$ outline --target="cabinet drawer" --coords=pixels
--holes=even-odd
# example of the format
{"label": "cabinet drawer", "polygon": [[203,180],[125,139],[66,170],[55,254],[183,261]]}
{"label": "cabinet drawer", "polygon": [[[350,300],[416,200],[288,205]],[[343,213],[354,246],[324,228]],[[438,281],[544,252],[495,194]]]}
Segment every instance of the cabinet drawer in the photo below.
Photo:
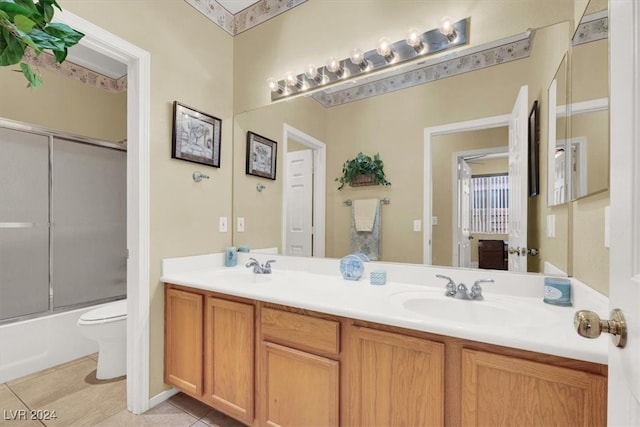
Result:
{"label": "cabinet drawer", "polygon": [[337,355],[340,351],[339,344],[340,322],[268,308],[261,308],[261,327],[263,339],[286,344],[292,347],[305,350]]}

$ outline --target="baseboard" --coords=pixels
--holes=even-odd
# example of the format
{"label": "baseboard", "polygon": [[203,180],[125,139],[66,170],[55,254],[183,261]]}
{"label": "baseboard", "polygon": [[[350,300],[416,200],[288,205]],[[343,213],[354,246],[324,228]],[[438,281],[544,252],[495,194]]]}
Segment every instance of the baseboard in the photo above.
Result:
{"label": "baseboard", "polygon": [[171,387],[173,388],[171,388],[160,393],[149,399],[149,408],[150,409],[167,400],[178,393],[180,393],[178,389]]}

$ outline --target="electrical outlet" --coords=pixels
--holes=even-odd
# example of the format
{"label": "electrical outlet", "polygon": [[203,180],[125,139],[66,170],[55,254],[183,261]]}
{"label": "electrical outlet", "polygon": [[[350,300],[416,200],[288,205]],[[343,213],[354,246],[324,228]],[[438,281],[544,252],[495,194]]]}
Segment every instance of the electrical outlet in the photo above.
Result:
{"label": "electrical outlet", "polygon": [[228,232],[227,227],[227,217],[219,217],[219,232],[224,233]]}
{"label": "electrical outlet", "polygon": [[413,220],[413,231],[416,232],[420,232],[421,230],[421,221],[420,219],[417,219]]}
{"label": "electrical outlet", "polygon": [[244,217],[237,217],[237,232],[244,232],[245,224]]}

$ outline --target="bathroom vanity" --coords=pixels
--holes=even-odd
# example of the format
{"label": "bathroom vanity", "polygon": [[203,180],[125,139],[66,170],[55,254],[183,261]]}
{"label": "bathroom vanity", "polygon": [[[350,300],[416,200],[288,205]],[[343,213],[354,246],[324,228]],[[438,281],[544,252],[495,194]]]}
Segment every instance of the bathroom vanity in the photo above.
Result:
{"label": "bathroom vanity", "polygon": [[[586,340],[568,335],[572,328],[545,322],[571,319],[574,309],[548,306],[540,300],[491,292],[492,283],[485,286],[485,301],[454,301],[479,314],[496,307],[500,316],[510,316],[496,304],[530,304],[535,319],[532,323],[524,306],[517,307],[524,320],[520,325],[516,316],[500,324],[482,313],[474,324],[466,320],[447,319],[443,322],[411,310],[413,301],[443,301],[444,284],[429,276],[436,268],[376,263],[375,269],[385,266],[392,280],[386,286],[372,286],[366,278],[356,282],[344,281],[337,273],[338,260],[305,260],[279,256],[273,276],[257,275],[242,267],[227,269],[223,267],[203,268],[180,261],[178,268],[165,268],[165,382],[248,425],[321,426],[422,425],[606,425],[607,388],[606,341],[600,339],[583,344]],[[409,281],[416,272],[422,274],[427,285],[393,281],[394,276]],[[595,310],[602,301],[578,294],[574,296]],[[318,263],[316,267],[322,274],[297,269],[296,263]],[[480,274],[476,271],[436,269],[450,275]],[[491,272],[499,291],[503,286],[497,272]],[[486,308],[476,312],[471,304],[486,304]],[[508,283],[514,276],[504,273]]]}

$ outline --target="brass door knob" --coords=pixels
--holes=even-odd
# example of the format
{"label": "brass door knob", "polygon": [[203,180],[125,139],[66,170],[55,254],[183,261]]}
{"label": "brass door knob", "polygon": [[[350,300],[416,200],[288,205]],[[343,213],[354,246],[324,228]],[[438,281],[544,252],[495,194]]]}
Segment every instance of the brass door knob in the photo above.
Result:
{"label": "brass door knob", "polygon": [[612,340],[617,347],[624,348],[626,344],[627,336],[627,329],[625,320],[622,311],[618,309],[614,309],[610,314],[611,320],[601,320],[597,314],[591,311],[583,310],[576,312],[574,316],[574,326],[579,335],[592,339],[599,337],[602,332],[608,333],[612,335]]}
{"label": "brass door knob", "polygon": [[515,247],[509,247],[508,249],[508,253],[514,255],[520,255],[520,251],[521,251],[519,247],[513,248]]}

